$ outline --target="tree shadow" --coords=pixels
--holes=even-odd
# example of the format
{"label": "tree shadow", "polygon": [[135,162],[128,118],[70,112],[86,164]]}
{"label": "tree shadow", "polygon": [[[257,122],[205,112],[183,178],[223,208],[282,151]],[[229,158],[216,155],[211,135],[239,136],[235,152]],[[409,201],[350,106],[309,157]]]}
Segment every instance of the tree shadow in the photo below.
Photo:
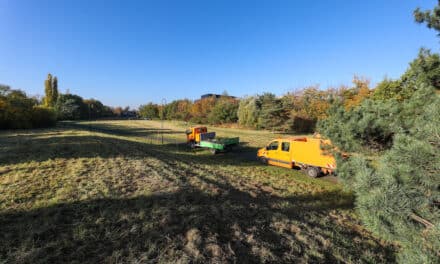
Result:
{"label": "tree shadow", "polygon": [[[176,191],[160,192],[135,197],[123,196],[58,204],[28,211],[0,211],[0,262],[45,263],[75,262],[79,263],[124,262],[179,262],[183,263],[224,262],[253,263],[269,262],[274,263],[311,262],[315,263],[362,262],[395,262],[393,248],[382,244],[361,228],[352,224],[356,222],[340,212],[353,208],[353,196],[337,191],[324,191],[314,194],[300,194],[283,197],[279,196],[272,190],[250,183],[233,182],[225,172],[220,172],[213,167],[204,165],[218,165],[259,166],[257,162],[248,159],[239,151],[214,156],[181,151],[174,144],[156,145],[113,137],[71,135],[67,136],[54,134],[47,137],[37,134],[8,138],[1,138],[0,164],[11,164],[60,158],[123,157],[138,159],[154,157],[176,171],[172,177],[166,173],[160,173],[160,178],[176,187]],[[245,153],[255,153],[255,149],[245,145],[241,151]],[[116,135],[107,131],[108,135]]]}
{"label": "tree shadow", "polygon": [[268,262],[277,263],[305,262],[322,263],[335,263],[347,261],[351,258],[357,262],[366,262],[370,260],[377,262],[395,262],[392,249],[381,245],[371,237],[368,240],[363,232],[345,227],[329,217],[327,212],[352,207],[352,197],[346,196],[339,197],[342,203],[324,203],[340,193],[330,192],[314,195],[298,195],[287,197],[277,197],[263,191],[254,196],[245,191],[241,191],[225,182],[201,179],[212,187],[213,192],[203,191],[195,186],[188,185],[186,181],[178,182],[180,189],[175,192],[128,198],[110,198],[59,204],[45,208],[16,212],[11,211],[0,213],[0,257],[7,262],[55,263],[64,262],[96,263],[101,262],[182,262],[186,263],[219,262],[256,263]]}
{"label": "tree shadow", "polygon": [[60,126],[66,128],[84,130],[104,133],[121,136],[147,137],[152,135],[163,134],[180,134],[184,135],[184,132],[174,131],[170,129],[155,128],[147,127],[129,127],[121,125],[110,124],[104,123],[95,123],[91,124],[79,122],[63,122]]}
{"label": "tree shadow", "polygon": [[[240,146],[229,152],[213,155],[208,151],[204,149],[198,149],[192,150],[187,145],[176,140],[164,139],[164,144],[152,144],[147,137],[142,141],[138,141],[113,137],[120,134],[99,131],[101,133],[109,135],[109,137],[96,135],[65,135],[55,132],[27,134],[16,136],[0,136],[0,164],[5,165],[10,165],[32,161],[39,162],[51,159],[62,158],[85,158],[100,157],[104,158],[119,157],[128,157],[135,158],[154,157],[158,155],[163,155],[173,160],[179,160],[183,159],[190,160],[197,159],[198,164],[204,164],[208,165],[217,164],[239,164],[243,166],[255,166],[260,164],[256,162],[256,149],[248,146]],[[156,138],[156,143],[161,139]]]}

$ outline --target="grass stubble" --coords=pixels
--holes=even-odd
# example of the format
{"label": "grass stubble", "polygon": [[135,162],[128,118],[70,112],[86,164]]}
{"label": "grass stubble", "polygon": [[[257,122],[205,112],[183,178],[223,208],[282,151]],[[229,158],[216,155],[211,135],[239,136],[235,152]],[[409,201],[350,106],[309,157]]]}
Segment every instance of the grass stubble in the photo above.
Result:
{"label": "grass stubble", "polygon": [[[219,136],[239,136],[245,144],[233,152],[213,156],[205,150],[191,151],[183,143],[185,139],[183,123],[167,122],[163,131],[160,122],[137,120],[133,121],[103,121],[64,123],[53,129],[0,132],[0,263],[128,263],[384,263],[395,262],[393,246],[376,238],[363,228],[354,212],[353,195],[332,180],[308,178],[299,171],[262,165],[255,160],[255,150],[277,135],[268,132],[222,128],[208,128],[217,131]],[[164,135],[164,145],[159,139]]]}

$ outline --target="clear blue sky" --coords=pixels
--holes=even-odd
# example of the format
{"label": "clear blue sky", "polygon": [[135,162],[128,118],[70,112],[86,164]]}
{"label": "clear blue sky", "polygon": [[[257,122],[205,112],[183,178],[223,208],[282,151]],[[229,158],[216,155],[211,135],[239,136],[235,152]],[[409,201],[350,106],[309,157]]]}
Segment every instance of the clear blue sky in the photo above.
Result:
{"label": "clear blue sky", "polygon": [[163,97],[169,101],[181,98],[197,99],[203,93],[221,93],[226,89],[231,95],[242,96],[269,91],[278,95],[309,85],[320,84],[322,89],[343,84],[349,84],[354,74],[369,77],[374,83],[386,76],[394,78],[403,73],[422,45],[438,53],[440,39],[424,26],[414,23],[412,12],[417,6],[430,9],[436,4],[436,0],[310,1],[276,1],[242,1],[236,0],[170,1],[166,0],[148,1],[108,1],[60,0],[46,1],[0,0],[0,82],[25,91],[30,95],[43,94],[43,83],[48,71],[58,76],[61,93],[67,89],[86,98],[96,98],[106,104],[136,107],[149,101],[160,102]]}

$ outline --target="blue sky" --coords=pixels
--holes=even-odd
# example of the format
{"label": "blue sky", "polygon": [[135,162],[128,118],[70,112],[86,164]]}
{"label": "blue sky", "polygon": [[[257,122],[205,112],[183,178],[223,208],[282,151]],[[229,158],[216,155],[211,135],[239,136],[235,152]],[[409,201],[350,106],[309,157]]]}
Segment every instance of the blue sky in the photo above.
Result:
{"label": "blue sky", "polygon": [[75,0],[49,1],[0,0],[0,82],[25,91],[30,95],[43,94],[43,83],[48,72],[58,76],[61,92],[69,91],[83,97],[99,99],[105,104],[136,107],[149,101],[160,102],[163,97],[168,101],[181,98],[197,99],[203,93],[221,93],[226,90],[230,95],[243,96],[269,91],[278,95],[310,85],[320,84],[321,89],[350,83],[354,74],[370,78],[374,84],[386,76],[393,78],[400,76],[422,46],[439,51],[439,40],[434,32],[413,22],[412,12],[418,6],[429,10],[438,2],[434,0],[310,1],[277,1],[229,1],[225,0],[183,1],[156,0],[94,1]]}

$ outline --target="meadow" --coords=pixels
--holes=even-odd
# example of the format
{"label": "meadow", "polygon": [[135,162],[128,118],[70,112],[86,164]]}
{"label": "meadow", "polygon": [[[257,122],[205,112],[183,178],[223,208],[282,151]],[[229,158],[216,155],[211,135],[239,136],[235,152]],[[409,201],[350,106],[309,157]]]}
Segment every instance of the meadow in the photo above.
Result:
{"label": "meadow", "polygon": [[263,165],[255,159],[256,149],[278,135],[269,132],[227,128],[208,128],[221,136],[239,136],[243,144],[232,152],[213,155],[207,150],[191,150],[185,144],[185,123],[144,120],[63,122],[50,129],[0,131],[0,263],[152,263],[324,263],[395,263],[395,246],[386,243],[370,234],[361,224],[354,210],[354,196],[331,177],[310,179],[300,171]]}

